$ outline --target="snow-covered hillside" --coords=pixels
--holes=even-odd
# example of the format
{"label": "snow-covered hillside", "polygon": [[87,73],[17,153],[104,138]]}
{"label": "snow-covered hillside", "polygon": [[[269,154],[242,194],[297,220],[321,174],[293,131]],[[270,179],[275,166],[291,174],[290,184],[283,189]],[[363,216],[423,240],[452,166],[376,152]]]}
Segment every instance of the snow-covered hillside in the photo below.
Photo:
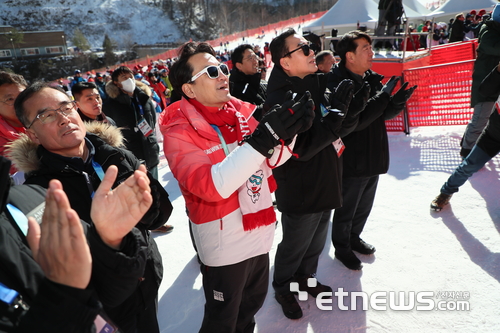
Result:
{"label": "snow-covered hillside", "polygon": [[85,1],[73,0],[0,0],[0,24],[13,26],[20,30],[27,31],[62,30],[67,34],[70,41],[76,28],[80,29],[93,47],[101,47],[106,33],[121,46],[131,45],[135,42],[139,44],[148,44],[172,42],[179,42],[180,34],[174,22],[169,19],[161,10],[150,5],[147,0],[89,0]]}

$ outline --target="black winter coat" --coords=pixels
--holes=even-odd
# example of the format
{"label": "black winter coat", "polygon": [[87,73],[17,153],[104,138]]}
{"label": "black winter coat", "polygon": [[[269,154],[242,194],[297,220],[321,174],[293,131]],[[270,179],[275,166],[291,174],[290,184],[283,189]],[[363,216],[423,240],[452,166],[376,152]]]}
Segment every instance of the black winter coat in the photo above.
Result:
{"label": "black winter coat", "polygon": [[[380,174],[386,173],[389,166],[389,152],[387,132],[385,124],[385,120],[391,119],[395,117],[403,110],[402,106],[396,107],[391,103],[391,99],[387,93],[381,93],[382,83],[383,76],[369,70],[365,74],[364,78],[349,71],[342,62],[335,66],[329,77],[328,87],[335,87],[340,82],[345,79],[352,79],[355,85],[355,92],[358,92],[367,83],[370,87],[370,98],[363,111],[359,114],[357,125],[353,131],[342,137],[342,139],[346,147],[343,156],[343,177],[368,177]],[[351,106],[355,105],[359,103],[354,95]],[[351,109],[349,109],[348,116]]]}
{"label": "black winter coat", "polygon": [[232,96],[255,105],[256,105],[256,109],[253,114],[254,118],[260,121],[263,115],[264,102],[265,102],[267,96],[266,92],[267,88],[267,83],[263,80],[261,80],[261,74],[257,73],[253,75],[247,75],[235,68],[234,67],[229,78],[230,82],[230,92]]}
{"label": "black winter coat", "polygon": [[[476,143],[482,150],[492,157],[498,154],[500,150],[500,106],[496,104],[485,128],[479,137]],[[486,77],[481,84],[479,88],[480,93],[491,99],[498,99],[500,92],[500,74],[496,67]]]}
{"label": "black winter coat", "polygon": [[455,19],[451,26],[451,28],[449,36],[449,41],[450,43],[464,40],[465,32],[465,22],[458,19]]}
{"label": "black winter coat", "polygon": [[[156,113],[154,105],[150,97],[147,93],[151,90],[143,84],[139,84],[137,80],[136,82],[139,87],[135,89],[133,99],[128,95],[121,92],[119,88],[110,81],[106,86],[106,91],[109,97],[103,105],[103,110],[105,114],[114,120],[116,124],[121,130],[126,140],[125,144],[127,149],[131,151],[139,160],[143,160],[148,169],[153,168],[159,164],[159,147],[154,130],[156,125]],[[141,131],[137,129],[137,124],[142,118],[136,98],[142,106],[144,115],[142,115],[154,132],[145,138]]]}
{"label": "black winter coat", "polygon": [[484,96],[479,90],[479,86],[486,76],[490,73],[492,69],[496,67],[500,61],[500,23],[488,19],[482,26],[478,36],[479,45],[477,49],[477,57],[474,64],[472,79],[471,102],[471,107],[474,107],[477,103],[497,100],[490,96]]}
{"label": "black winter coat", "polygon": [[[144,308],[144,304],[155,299],[162,279],[163,271],[161,257],[155,242],[148,231],[155,229],[162,225],[168,220],[172,207],[168,198],[168,194],[159,183],[148,174],[150,181],[153,199],[153,205],[136,227],[142,234],[143,238],[147,245],[147,258],[146,267],[142,275],[132,283],[122,286],[121,299],[104,300],[99,296],[104,305],[104,309],[113,321],[120,326],[125,327],[122,323],[135,315]],[[16,163],[26,174],[26,184],[37,184],[47,189],[50,179],[60,179],[72,207],[82,219],[90,221],[91,196],[100,183],[99,177],[94,169],[90,160],[85,164],[81,158],[68,158],[49,152],[40,145],[36,150],[37,161],[30,161],[38,167],[30,171],[20,163]],[[132,174],[140,165],[139,161],[130,151],[112,146],[105,142],[101,137],[106,138],[107,141],[117,140],[121,143],[119,132],[117,128],[98,122],[92,122],[87,125],[87,131],[91,126],[100,136],[87,132],[87,146],[92,148],[91,153],[94,161],[101,165],[104,172],[111,165],[116,165],[118,169],[117,179],[113,187],[117,186]],[[14,154],[14,159],[20,158],[17,156],[29,156],[28,151],[33,148],[26,144],[21,145],[23,138],[14,141],[13,151],[26,151],[22,154]],[[120,274],[129,275],[126,271],[119,270]]]}
{"label": "black winter coat", "polygon": [[11,203],[26,214],[33,210],[45,201],[45,189],[37,185],[22,185],[9,188],[10,184],[9,171],[10,162],[0,156],[0,193],[2,193],[0,222],[0,282],[19,293],[31,309],[18,317],[7,315],[6,305],[0,302],[0,332],[80,332],[84,333],[93,332],[95,316],[102,311],[102,305],[97,299],[97,289],[101,292],[100,296],[106,301],[120,299],[127,286],[133,285],[142,274],[146,260],[146,245],[140,232],[136,229],[127,235],[120,251],[115,251],[104,244],[92,225],[82,222],[89,244],[93,260],[91,283],[87,289],[83,290],[57,284],[46,279],[42,270],[33,258],[25,237],[5,207],[5,203]]}
{"label": "black winter coat", "polygon": [[278,185],[276,192],[277,207],[281,212],[293,214],[306,214],[317,213],[337,208],[342,205],[341,189],[342,169],[340,160],[332,143],[339,138],[322,120],[320,104],[327,104],[324,96],[326,89],[326,76],[322,74],[311,74],[302,79],[295,77],[290,77],[280,68],[274,66],[268,83],[267,98],[265,104],[266,111],[274,105],[283,103],[286,92],[290,90],[297,93],[297,101],[306,91],[310,91],[315,104],[315,110],[316,116],[310,129],[298,135],[293,150],[298,156],[290,159],[280,167],[272,170]]}

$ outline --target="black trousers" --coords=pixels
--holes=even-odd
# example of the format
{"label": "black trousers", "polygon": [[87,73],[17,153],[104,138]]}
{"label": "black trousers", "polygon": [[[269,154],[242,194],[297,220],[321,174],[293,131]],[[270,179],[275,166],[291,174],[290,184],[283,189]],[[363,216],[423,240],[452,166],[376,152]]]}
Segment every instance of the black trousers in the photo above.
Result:
{"label": "black trousers", "polygon": [[331,210],[322,212],[302,215],[282,213],[282,220],[283,238],[281,242],[278,246],[275,258],[273,286],[277,294],[283,294],[290,293],[290,283],[297,279],[311,276],[316,274],[319,257],[324,247],[327,238],[329,222],[331,215]]}
{"label": "black trousers", "polygon": [[217,267],[206,266],[202,263],[200,267],[203,275],[203,287],[206,301],[203,322],[199,333],[250,333],[254,331],[255,323],[254,317],[263,304],[267,293],[269,278],[269,254],[267,253],[246,260],[236,264]]}
{"label": "black trousers", "polygon": [[343,207],[335,209],[332,227],[332,242],[337,252],[342,252],[351,251],[351,241],[359,238],[372,208],[378,183],[379,175],[368,177],[343,178]]}

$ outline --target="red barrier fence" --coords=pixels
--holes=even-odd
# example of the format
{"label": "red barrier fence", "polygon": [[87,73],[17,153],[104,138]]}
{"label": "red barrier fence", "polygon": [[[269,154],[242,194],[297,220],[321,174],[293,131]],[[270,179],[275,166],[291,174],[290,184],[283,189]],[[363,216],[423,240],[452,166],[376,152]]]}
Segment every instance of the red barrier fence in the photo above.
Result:
{"label": "red barrier fence", "polygon": [[464,61],[474,59],[476,58],[476,51],[478,44],[477,39],[468,41],[451,43],[435,46],[431,48],[431,61],[430,65],[436,65],[454,62]]}
{"label": "red barrier fence", "polygon": [[475,60],[469,60],[453,63],[410,69],[403,71],[404,80],[409,82],[409,86],[418,85],[412,97],[407,104],[409,123],[410,127],[418,126],[449,125],[462,125],[467,124],[472,114],[472,110],[470,106],[470,99],[472,80],[472,72]]}
{"label": "red barrier fence", "polygon": [[[417,89],[407,104],[407,112],[401,114],[394,119],[386,122],[387,130],[392,131],[402,131],[409,132],[409,127],[419,126],[448,125],[462,125],[467,124],[472,114],[472,109],[470,105],[470,94],[472,82],[472,73],[478,45],[478,41],[476,39],[469,41],[446,44],[432,47],[429,56],[406,62],[388,63],[374,61],[373,69],[387,78],[393,75],[402,76],[404,81],[408,81],[410,86],[418,85]],[[260,35],[273,36],[277,33],[281,33],[285,28],[307,22],[321,17],[326,12],[320,12],[294,18],[254,29],[236,33],[206,42],[217,48],[221,43],[230,42],[243,37],[254,37]],[[138,64],[145,66],[152,60],[172,58],[177,57],[177,48],[160,54],[130,61],[124,64],[132,67]]]}

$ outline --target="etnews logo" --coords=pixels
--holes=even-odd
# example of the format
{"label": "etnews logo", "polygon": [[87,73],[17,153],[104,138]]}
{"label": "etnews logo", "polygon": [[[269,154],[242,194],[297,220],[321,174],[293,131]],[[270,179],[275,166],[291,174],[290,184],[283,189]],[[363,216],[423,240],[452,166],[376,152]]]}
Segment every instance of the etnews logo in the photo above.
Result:
{"label": "etnews logo", "polygon": [[[414,292],[414,291],[407,292],[381,291],[375,292],[369,295],[365,292],[346,292],[343,288],[339,288],[334,292],[324,292],[319,294],[316,299],[316,305],[321,310],[332,310],[334,303],[334,295],[337,300],[336,304],[337,308],[343,311],[357,310],[358,306],[358,299],[363,303],[361,308],[365,311],[369,309],[378,310],[385,310],[389,309],[397,311],[408,311],[414,309],[418,311],[470,311],[470,306],[469,301],[470,293],[466,291],[441,291],[437,292],[429,291]],[[299,301],[308,301],[308,293],[299,289],[299,284],[293,281],[290,285],[290,291],[298,294]],[[309,278],[307,282],[308,286],[312,288],[317,286],[317,280],[314,278]]]}

